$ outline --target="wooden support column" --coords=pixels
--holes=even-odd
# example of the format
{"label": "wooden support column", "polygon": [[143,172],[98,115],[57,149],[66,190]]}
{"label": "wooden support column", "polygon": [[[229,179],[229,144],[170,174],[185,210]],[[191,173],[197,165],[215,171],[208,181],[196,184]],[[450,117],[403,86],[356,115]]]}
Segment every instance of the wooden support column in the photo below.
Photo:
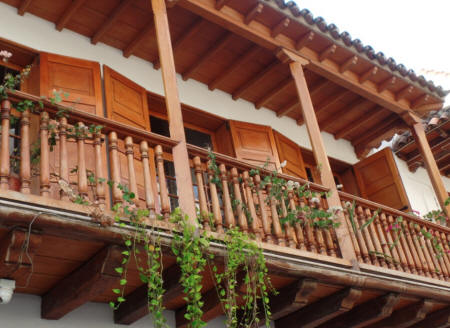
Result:
{"label": "wooden support column", "polygon": [[184,130],[183,121],[176,79],[176,73],[169,28],[166,5],[164,0],[151,0],[153,10],[157,41],[158,46],[165,93],[165,99],[168,117],[170,134],[171,138],[179,142],[172,150],[180,208],[184,213],[188,215],[191,223],[196,225],[196,215],[194,195],[188,155]]}
{"label": "wooden support column", "polygon": [[[314,156],[320,174],[320,178],[323,185],[330,189],[331,195],[327,200],[329,207],[341,207],[341,203],[330,165],[327,156],[317,120],[304,74],[303,66],[309,63],[307,60],[284,49],[278,52],[277,55],[282,62],[289,64],[290,71],[295,83],[299,100],[301,105],[302,115],[306,125]],[[357,266],[357,262],[356,255],[350,234],[351,231],[341,210],[339,216],[341,224],[336,230],[340,250],[343,258],[353,261],[354,266]]]}

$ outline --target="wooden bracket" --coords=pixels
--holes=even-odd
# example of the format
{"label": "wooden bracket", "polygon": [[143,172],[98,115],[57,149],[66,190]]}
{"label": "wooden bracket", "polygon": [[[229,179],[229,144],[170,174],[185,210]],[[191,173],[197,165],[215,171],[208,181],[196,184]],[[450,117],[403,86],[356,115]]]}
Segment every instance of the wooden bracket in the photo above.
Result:
{"label": "wooden bracket", "polygon": [[404,122],[410,127],[417,123],[421,123],[421,120],[414,112],[410,111],[406,111],[400,115]]}
{"label": "wooden bracket", "polygon": [[284,48],[280,48],[276,51],[276,55],[279,60],[283,63],[288,64],[293,62],[297,62],[301,64],[303,66],[307,65],[311,62],[309,60],[296,54],[289,50]]}

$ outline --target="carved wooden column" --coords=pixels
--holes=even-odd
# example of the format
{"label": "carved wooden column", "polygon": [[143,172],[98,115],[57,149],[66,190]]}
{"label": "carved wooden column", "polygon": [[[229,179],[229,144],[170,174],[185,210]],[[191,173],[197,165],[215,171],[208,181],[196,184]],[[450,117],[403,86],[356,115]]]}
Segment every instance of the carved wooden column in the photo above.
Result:
{"label": "carved wooden column", "polygon": [[168,22],[166,5],[164,0],[151,0],[154,18],[158,48],[165,93],[165,99],[168,117],[170,134],[171,138],[180,142],[172,150],[179,201],[179,205],[182,211],[188,215],[192,224],[196,224],[196,215],[194,195],[188,155],[184,130],[183,121],[176,79],[176,73]]}
{"label": "carved wooden column", "polygon": [[[320,167],[319,171],[322,184],[326,187],[330,189],[331,195],[327,200],[329,207],[341,207],[341,203],[330,165],[328,159],[311,99],[303,70],[303,66],[309,63],[307,60],[287,50],[283,49],[277,53],[278,58],[283,62],[289,64],[290,71],[295,83],[299,99],[301,105],[303,118],[306,125],[314,156],[316,162]],[[335,229],[339,245],[343,259],[351,260],[356,267],[357,259],[352,240],[350,235],[351,231],[341,210],[339,214],[341,225]]]}

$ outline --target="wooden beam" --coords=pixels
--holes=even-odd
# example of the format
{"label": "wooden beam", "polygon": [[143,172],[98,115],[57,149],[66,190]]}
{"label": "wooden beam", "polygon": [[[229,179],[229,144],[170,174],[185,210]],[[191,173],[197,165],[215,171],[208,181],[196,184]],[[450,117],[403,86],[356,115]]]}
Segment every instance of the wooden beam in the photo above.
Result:
{"label": "wooden beam", "polygon": [[370,324],[387,317],[391,315],[394,307],[400,300],[400,295],[393,293],[388,294],[366,302],[322,325],[318,328],[348,328],[365,327]]}
{"label": "wooden beam", "polygon": [[303,48],[314,39],[315,35],[315,33],[311,31],[306,33],[296,41],[296,45],[295,46],[296,50],[300,50]]}
{"label": "wooden beam", "polygon": [[[202,19],[198,19],[174,42],[173,47],[173,55],[175,56],[176,52],[180,50],[186,42],[198,32],[201,30],[205,23],[206,22]],[[159,70],[160,66],[160,59],[157,59],[154,63],[154,68]]]}
{"label": "wooden beam", "polygon": [[55,26],[58,31],[62,31],[65,27],[72,17],[77,11],[86,1],[87,0],[74,0],[74,1],[70,3],[68,7],[65,10],[63,14],[58,20]]}
{"label": "wooden beam", "polygon": [[435,111],[439,110],[443,108],[443,103],[441,102],[436,102],[438,103],[434,103],[424,104],[415,108],[414,111],[419,113],[422,114],[422,113],[427,114],[431,111]]}
{"label": "wooden beam", "polygon": [[95,45],[96,44],[100,41],[103,36],[119,17],[123,12],[134,0],[122,0],[117,7],[114,8],[112,12],[108,15],[108,18],[104,21],[100,27],[95,33],[91,39],[91,43]]}
{"label": "wooden beam", "polygon": [[414,99],[411,103],[411,108],[414,109],[415,109],[423,105],[429,101],[431,97],[429,94],[424,94]]}
{"label": "wooden beam", "polygon": [[21,16],[23,16],[27,11],[32,2],[32,0],[22,0],[18,9],[18,14]]}
{"label": "wooden beam", "polygon": [[192,77],[193,74],[205,63],[209,61],[214,57],[220,53],[233,39],[233,34],[228,32],[208,49],[194,64],[183,73],[183,80],[187,80]]}
{"label": "wooden beam", "polygon": [[348,114],[353,111],[359,111],[361,107],[362,108],[366,107],[370,102],[367,100],[363,98],[360,97],[354,101],[350,104],[344,106],[336,112],[330,115],[329,116],[328,118],[321,122],[319,122],[319,127],[320,125],[322,131],[328,128],[329,126],[337,121],[337,118],[342,119],[342,117]]}
{"label": "wooden beam", "polygon": [[446,307],[442,309],[434,312],[427,315],[427,317],[423,320],[408,328],[423,328],[427,327],[432,328],[430,327],[437,328],[449,328],[450,326],[450,307]]}
{"label": "wooden beam", "polygon": [[216,10],[220,10],[229,2],[231,1],[229,0],[216,0],[215,7]]}
{"label": "wooden beam", "polygon": [[401,100],[402,99],[408,98],[410,94],[412,94],[413,89],[414,91],[414,87],[412,86],[406,86],[406,87],[399,91],[395,96],[397,101]]}
{"label": "wooden beam", "polygon": [[411,126],[411,130],[417,145],[420,151],[425,164],[426,169],[430,178],[431,182],[440,205],[442,209],[449,218],[450,216],[450,205],[444,205],[448,197],[448,194],[444,185],[436,162],[434,158],[428,142],[424,128],[421,122],[417,122]]}
{"label": "wooden beam", "polygon": [[123,56],[127,58],[131,56],[139,45],[141,44],[146,37],[155,31],[155,27],[152,19],[134,38],[124,49],[123,52]]}
{"label": "wooden beam", "polygon": [[336,317],[341,314],[351,310],[354,306],[355,302],[359,299],[362,293],[361,290],[353,288],[346,288],[332,295],[325,297],[320,300],[305,307],[287,316],[275,321],[275,328],[296,327],[309,328],[316,327]]}
{"label": "wooden beam", "polygon": [[391,114],[380,122],[372,122],[372,125],[368,128],[365,129],[366,132],[353,139],[351,141],[354,146],[365,143],[365,142],[369,141],[375,136],[382,131],[383,131],[394,122],[400,121],[400,119],[397,115],[393,114]]}
{"label": "wooden beam", "polygon": [[260,48],[256,45],[252,45],[245,53],[241,55],[235,60],[222,72],[211,82],[208,85],[208,89],[212,90],[216,89],[218,85],[233,73],[239,68],[253,57],[259,52]]}
{"label": "wooden beam", "polygon": [[[331,194],[327,201],[330,207],[335,206],[340,207],[341,203],[336,185],[322,138],[309,91],[302,66],[299,62],[294,61],[289,64],[291,73],[296,85],[298,97],[301,103],[302,113],[306,125],[316,164],[322,168],[319,171],[321,183],[330,190]],[[342,223],[339,227],[335,229],[339,246],[343,258],[354,262],[356,266],[357,261],[355,252],[350,235],[350,231],[346,220],[341,212],[340,219]]]}
{"label": "wooden beam", "polygon": [[293,80],[289,77],[288,77],[276,87],[267,93],[257,101],[256,101],[255,105],[256,109],[259,109],[281,94],[285,91],[290,87],[291,87],[293,83],[292,84]]}
{"label": "wooden beam", "polygon": [[55,320],[62,318],[65,315],[98,296],[111,289],[120,279],[121,275],[114,269],[121,266],[123,248],[115,245],[106,247],[68,276],[63,279],[47,293],[42,297],[41,310],[41,318]]}
{"label": "wooden beam", "polygon": [[[408,166],[411,165],[416,162],[423,162],[419,148],[410,153],[408,157],[404,160],[407,162]],[[430,145],[430,149],[434,152],[440,148],[450,144],[450,139],[446,138]]]}
{"label": "wooden beam", "polygon": [[257,3],[246,15],[244,21],[245,24],[247,25],[251,23],[255,18],[261,14],[264,8],[264,5],[261,3]]}
{"label": "wooden beam", "polygon": [[391,316],[387,318],[369,326],[366,328],[406,328],[424,319],[431,310],[434,304],[432,300],[423,300],[419,302],[406,307],[394,312],[393,312]]}
{"label": "wooden beam", "polygon": [[378,92],[380,92],[380,93],[388,89],[393,86],[394,86],[397,81],[397,79],[395,76],[391,76],[393,77],[390,77],[385,80],[378,85]]}
{"label": "wooden beam", "polygon": [[[114,312],[114,323],[119,324],[130,325],[148,314],[148,285],[143,285],[126,297],[126,301],[116,310]],[[183,294],[183,288],[179,282],[181,271],[179,265],[173,265],[163,271],[163,287],[165,291],[163,298],[163,305]]]}
{"label": "wooden beam", "polygon": [[155,23],[159,57],[161,62],[161,69],[165,93],[165,100],[169,124],[170,137],[179,142],[172,150],[175,173],[177,177],[176,181],[179,199],[179,207],[189,218],[189,223],[197,227],[195,202],[188,154],[181,107],[178,90],[176,73],[170,33],[165,0],[151,0]]}
{"label": "wooden beam", "polygon": [[321,62],[328,58],[336,52],[337,46],[334,44],[332,44],[320,53],[319,57],[319,61]]}
{"label": "wooden beam", "polygon": [[282,20],[272,28],[271,35],[274,38],[278,36],[280,34],[285,30],[286,30],[290,23],[290,19],[288,18],[286,18]]}
{"label": "wooden beam", "polygon": [[357,64],[359,57],[355,56],[352,56],[349,58],[340,66],[339,71],[341,73],[343,73],[350,69],[353,66]]}
{"label": "wooden beam", "polygon": [[281,67],[282,64],[276,59],[270,64],[265,68],[259,72],[249,80],[239,87],[233,92],[232,97],[235,100],[241,98],[243,94],[247,92],[250,89],[259,83],[265,78],[274,72]]}
{"label": "wooden beam", "polygon": [[362,126],[369,122],[385,115],[381,109],[382,108],[378,107],[371,110],[371,113],[365,113],[361,115],[361,116],[339,130],[339,131],[334,134],[336,140],[337,139],[344,138],[348,135],[349,135],[353,132],[358,129]]}
{"label": "wooden beam", "polygon": [[374,66],[376,67],[373,67],[368,70],[359,77],[359,83],[363,83],[370,79],[372,77],[376,75],[378,71],[378,67]]}

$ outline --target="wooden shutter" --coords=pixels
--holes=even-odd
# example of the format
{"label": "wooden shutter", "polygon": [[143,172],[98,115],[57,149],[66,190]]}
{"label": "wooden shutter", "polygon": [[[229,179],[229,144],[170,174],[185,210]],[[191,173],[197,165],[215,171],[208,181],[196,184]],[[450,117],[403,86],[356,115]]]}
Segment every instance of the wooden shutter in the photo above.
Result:
{"label": "wooden shutter", "polygon": [[256,165],[261,166],[268,162],[268,168],[279,170],[280,164],[272,130],[270,127],[266,126],[236,121],[230,121],[230,129],[236,155],[236,158]]}
{"label": "wooden shutter", "polygon": [[277,147],[280,162],[286,161],[286,167],[282,168],[282,172],[286,174],[303,178],[307,180],[307,176],[300,147],[295,143],[281,134],[275,131],[274,135]]}
{"label": "wooden shutter", "polygon": [[46,53],[41,53],[40,58],[40,88],[42,96],[49,97],[53,97],[53,90],[59,91],[60,90],[68,94],[68,98],[63,97],[63,104],[97,115],[103,116],[102,98],[100,68],[99,63],[70,57]]}
{"label": "wooden shutter", "polygon": [[410,209],[410,205],[394,159],[390,148],[386,148],[361,161],[354,166],[354,170],[359,188],[361,192],[361,196],[366,199],[386,205],[399,210],[403,210]]}
{"label": "wooden shutter", "polygon": [[103,65],[104,73],[105,89],[107,113],[107,117],[120,122],[150,131],[149,115],[146,90],[142,87],[125,77],[105,65]]}

